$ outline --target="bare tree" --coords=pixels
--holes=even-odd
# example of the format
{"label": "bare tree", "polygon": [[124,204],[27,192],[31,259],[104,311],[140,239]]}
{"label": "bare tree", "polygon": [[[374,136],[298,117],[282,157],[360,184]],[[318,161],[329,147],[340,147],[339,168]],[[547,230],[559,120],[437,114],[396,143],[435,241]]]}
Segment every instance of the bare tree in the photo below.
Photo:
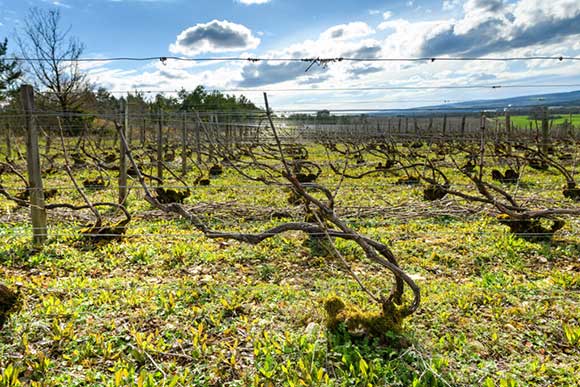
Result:
{"label": "bare tree", "polygon": [[87,84],[85,75],[80,70],[78,61],[84,50],[84,46],[78,39],[70,36],[70,27],[63,29],[61,25],[61,16],[59,10],[45,10],[38,8],[31,8],[25,23],[23,37],[19,38],[19,43],[22,54],[25,59],[30,71],[38,84],[49,92],[49,100],[57,103],[66,117],[68,113],[73,112],[79,105],[84,90]]}

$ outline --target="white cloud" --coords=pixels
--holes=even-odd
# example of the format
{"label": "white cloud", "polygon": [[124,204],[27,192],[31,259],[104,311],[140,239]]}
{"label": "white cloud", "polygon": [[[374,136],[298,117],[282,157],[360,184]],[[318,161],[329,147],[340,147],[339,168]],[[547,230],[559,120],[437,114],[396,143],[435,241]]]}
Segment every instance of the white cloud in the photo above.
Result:
{"label": "white cloud", "polygon": [[188,28],[181,32],[177,37],[176,42],[170,45],[169,49],[171,53],[193,56],[203,53],[212,52],[226,52],[241,51],[256,48],[260,43],[260,39],[254,36],[251,30],[243,25],[230,22],[225,20],[221,21],[215,19],[207,23],[201,23]]}
{"label": "white cloud", "polygon": [[338,40],[345,40],[362,37],[375,33],[366,23],[362,22],[352,22],[347,24],[342,24],[334,26],[328,29],[321,34],[321,39]]}
{"label": "white cloud", "polygon": [[[241,52],[239,56],[272,58],[399,57],[461,55],[472,50],[483,50],[484,54],[520,56],[535,55],[578,55],[580,51],[578,25],[573,23],[580,14],[580,2],[568,0],[551,0],[550,4],[539,0],[520,0],[511,3],[494,0],[468,0],[458,11],[464,13],[455,19],[437,19],[417,21],[394,18],[390,13],[383,15],[382,23],[376,28],[382,34],[375,34],[372,28],[362,22],[345,23],[328,28],[318,36],[267,52]],[[110,69],[111,64],[89,70],[92,78],[113,85],[115,89],[128,90],[138,87],[150,89],[177,90],[182,87],[191,90],[200,84],[213,88],[265,87],[270,88],[316,88],[327,89],[356,87],[397,86],[424,87],[460,85],[526,83],[579,83],[577,65],[571,62],[537,61],[521,63],[479,62],[353,63],[346,61],[331,63],[324,67],[314,64],[307,73],[308,62],[233,62],[204,63],[168,61],[166,65],[154,63],[137,71],[125,71]],[[273,93],[269,95],[274,108],[298,106],[324,108],[321,101],[338,108],[353,107],[346,102],[355,100],[369,107],[407,107],[425,105],[429,103],[412,103],[413,100],[457,100],[507,97],[512,93],[528,91],[506,89],[492,90],[403,90],[314,93]],[[192,40],[196,43],[186,47],[192,50],[206,49],[206,43],[198,43],[205,34],[195,33]],[[224,49],[220,39],[210,39],[213,43],[210,49]],[[259,104],[262,96],[258,93],[250,92],[245,94]],[[486,30],[481,28],[485,26],[502,26],[501,30]],[[554,34],[540,34],[536,26],[542,26],[543,30]],[[248,28],[245,36],[253,36]],[[478,39],[471,39],[476,33],[480,34]],[[554,38],[545,42],[545,36]],[[185,38],[177,42],[187,42]]]}
{"label": "white cloud", "polygon": [[387,11],[383,13],[383,19],[386,20],[390,19],[392,16],[393,15],[391,11]]}
{"label": "white cloud", "polygon": [[455,9],[461,4],[461,0],[443,0],[442,9],[446,11],[454,10]]}
{"label": "white cloud", "polygon": [[576,0],[553,0],[549,1],[531,0],[521,0],[515,3],[506,3],[501,0],[468,0],[464,5],[464,14],[462,19],[456,20],[441,21],[435,29],[415,38],[421,41],[420,48],[417,54],[423,56],[456,55],[476,56],[504,52],[510,50],[540,44],[549,44],[568,37],[580,35],[580,3]]}

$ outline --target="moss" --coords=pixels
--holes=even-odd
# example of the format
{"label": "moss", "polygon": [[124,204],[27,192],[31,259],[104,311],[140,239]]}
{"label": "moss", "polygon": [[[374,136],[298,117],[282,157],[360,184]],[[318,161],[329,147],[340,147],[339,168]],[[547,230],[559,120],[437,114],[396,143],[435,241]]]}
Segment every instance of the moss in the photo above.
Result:
{"label": "moss", "polygon": [[342,299],[337,296],[331,296],[324,300],[324,308],[326,312],[326,322],[327,328],[331,331],[336,331],[344,327],[348,333],[354,336],[360,336],[383,339],[387,333],[401,333],[402,329],[402,316],[399,309],[395,305],[391,303],[383,305],[382,311],[362,311],[354,306],[347,306]]}

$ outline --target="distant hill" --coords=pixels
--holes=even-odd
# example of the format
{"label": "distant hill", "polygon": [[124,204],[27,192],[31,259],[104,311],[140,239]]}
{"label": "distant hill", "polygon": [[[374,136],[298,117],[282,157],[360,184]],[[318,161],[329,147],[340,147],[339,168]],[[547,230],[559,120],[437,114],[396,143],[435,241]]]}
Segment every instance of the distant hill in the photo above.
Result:
{"label": "distant hill", "polygon": [[474,112],[478,112],[484,110],[502,110],[509,107],[513,111],[526,112],[537,106],[559,107],[563,108],[575,106],[580,106],[580,90],[570,92],[530,95],[500,99],[478,100],[420,107],[416,108],[402,109],[390,109],[374,113],[373,115],[411,115],[422,114],[445,113],[457,114]]}
{"label": "distant hill", "polygon": [[580,106],[580,90],[570,92],[532,95],[500,99],[484,100],[478,100],[456,103],[452,103],[418,108],[415,110],[430,109],[439,109],[443,110],[448,109],[472,109],[476,110],[505,108],[509,107],[514,108],[527,108],[537,106]]}

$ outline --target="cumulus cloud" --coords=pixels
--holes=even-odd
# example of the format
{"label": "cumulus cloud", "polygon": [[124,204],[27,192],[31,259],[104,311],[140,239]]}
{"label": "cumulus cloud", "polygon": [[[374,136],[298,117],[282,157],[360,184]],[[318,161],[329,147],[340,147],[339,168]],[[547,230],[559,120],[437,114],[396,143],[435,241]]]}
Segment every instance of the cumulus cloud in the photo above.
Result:
{"label": "cumulus cloud", "polygon": [[447,11],[452,10],[456,8],[460,5],[461,1],[462,0],[443,0],[442,8]]}
{"label": "cumulus cloud", "polygon": [[464,55],[468,56],[485,55],[534,45],[551,43],[580,34],[580,3],[576,0],[554,0],[550,1],[534,0],[521,0],[514,4],[505,2],[501,0],[468,0],[464,5],[464,17],[457,21],[452,20],[440,23],[431,30],[417,37],[421,43],[417,54],[421,56],[456,55]]}
{"label": "cumulus cloud", "polygon": [[342,57],[359,58],[357,59],[365,58],[377,58],[381,52],[382,48],[380,42],[373,40],[368,40],[360,43],[360,46],[353,49],[349,49],[343,52]]}
{"label": "cumulus cloud", "polygon": [[160,70],[159,72],[159,76],[169,80],[180,80],[187,79],[188,77],[188,73],[187,71],[173,70]]}
{"label": "cumulus cloud", "polygon": [[[380,56],[382,48],[380,41],[373,39],[365,39],[365,37],[376,32],[365,23],[361,22],[352,22],[352,23],[336,25],[322,32],[316,40],[308,40],[288,46],[286,49],[261,55],[267,57],[313,58],[319,57],[324,58],[344,57],[361,58],[374,58]],[[378,66],[372,69],[360,67],[350,62],[332,63],[327,66],[317,64],[311,65],[307,73],[304,72],[310,64],[306,62],[262,62],[244,64],[238,87],[255,87],[293,81],[299,84],[311,84],[325,82],[340,77],[347,79],[351,79],[356,76],[380,71]]]}
{"label": "cumulus cloud", "polygon": [[243,25],[230,22],[225,20],[221,21],[215,19],[207,23],[203,23],[187,28],[178,35],[175,43],[171,44],[169,48],[172,53],[193,56],[203,53],[212,52],[227,52],[247,50],[256,48],[260,43],[260,39],[254,36],[251,30]]}
{"label": "cumulus cloud", "polygon": [[242,79],[239,83],[239,87],[256,87],[293,80],[299,80],[303,83],[308,83],[308,80],[315,78],[308,75],[324,72],[328,69],[315,65],[311,67],[307,74],[305,71],[308,65],[307,63],[297,62],[272,63],[266,62],[262,62],[258,64],[250,64],[245,66],[242,71]]}
{"label": "cumulus cloud", "polygon": [[379,66],[365,65],[358,65],[360,66],[355,66],[351,69],[349,71],[351,78],[356,79],[360,78],[362,76],[380,72],[384,70],[384,68]]}
{"label": "cumulus cloud", "polygon": [[304,77],[301,77],[297,79],[297,84],[302,85],[313,85],[319,83],[325,82],[331,78],[331,74],[320,74],[320,75]]}
{"label": "cumulus cloud", "polygon": [[347,24],[342,24],[334,26],[328,29],[321,34],[321,39],[335,39],[344,40],[362,37],[372,34],[374,31],[366,23],[362,22],[352,22]]}

